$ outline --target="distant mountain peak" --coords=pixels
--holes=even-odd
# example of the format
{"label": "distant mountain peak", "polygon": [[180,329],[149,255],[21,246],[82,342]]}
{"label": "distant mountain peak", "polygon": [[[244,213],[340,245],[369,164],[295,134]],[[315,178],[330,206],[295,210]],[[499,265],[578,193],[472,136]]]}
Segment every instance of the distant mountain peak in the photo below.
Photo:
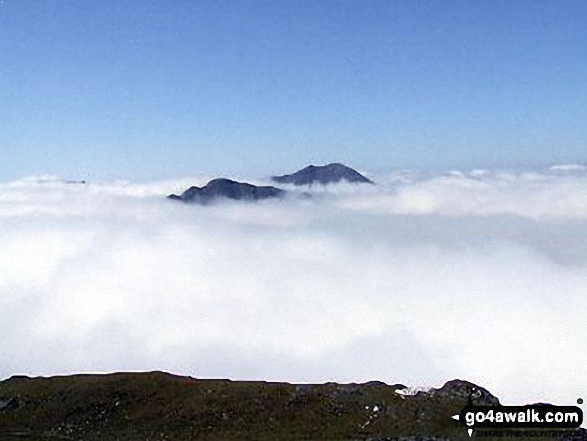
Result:
{"label": "distant mountain peak", "polygon": [[315,183],[324,184],[337,183],[343,180],[352,183],[366,183],[373,184],[373,182],[355,170],[340,163],[332,163],[322,166],[310,165],[290,175],[277,176],[273,176],[272,180],[278,183],[300,185],[310,185]]}
{"label": "distant mountain peak", "polygon": [[251,184],[239,182],[224,178],[218,178],[210,181],[203,187],[192,186],[180,195],[170,194],[167,199],[176,200],[191,203],[207,204],[221,198],[236,200],[255,201],[270,198],[283,196],[284,191],[275,187],[269,186],[256,186]]}

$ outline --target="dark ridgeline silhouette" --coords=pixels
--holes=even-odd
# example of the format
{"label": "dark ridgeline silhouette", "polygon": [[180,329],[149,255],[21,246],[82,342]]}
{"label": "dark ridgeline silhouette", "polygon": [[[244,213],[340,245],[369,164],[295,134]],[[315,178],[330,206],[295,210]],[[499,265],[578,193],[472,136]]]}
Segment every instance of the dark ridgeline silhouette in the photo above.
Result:
{"label": "dark ridgeline silhouette", "polygon": [[284,195],[286,191],[270,186],[256,186],[251,184],[238,182],[232,180],[220,178],[212,180],[203,187],[194,186],[188,189],[179,196],[174,194],[169,195],[168,199],[181,201],[190,203],[207,204],[221,198],[236,200],[255,201],[263,199],[280,197]]}
{"label": "dark ridgeline silhouette", "polygon": [[[475,405],[495,406],[500,404],[499,399],[480,386],[461,380],[450,381],[440,388],[412,395],[401,395],[397,391],[406,387],[401,384],[389,385],[378,380],[360,384],[354,383],[296,384],[259,381],[235,381],[216,379],[200,379],[159,372],[123,373],[58,376],[49,378],[17,376],[0,382],[0,440],[33,440],[142,441],[155,438],[177,441],[200,439],[234,441],[247,440],[266,441],[283,440],[387,440],[391,439],[440,441],[470,439],[459,422],[451,418],[467,405],[471,396]],[[575,441],[586,437],[578,433]]]}
{"label": "dark ridgeline silhouette", "polygon": [[373,182],[355,170],[340,163],[333,163],[323,166],[317,166],[311,165],[290,175],[276,176],[272,177],[273,181],[284,184],[304,185],[308,185],[316,183],[323,184],[337,183],[343,180],[353,183],[366,183],[373,184]]}
{"label": "dark ridgeline silhouette", "polygon": [[[212,180],[202,187],[193,186],[180,195],[171,194],[166,198],[189,203],[207,204],[221,198],[236,200],[249,201],[255,201],[263,199],[281,197],[285,195],[287,191],[271,186],[257,186],[247,183],[239,182],[228,179],[221,178]],[[352,183],[364,183],[373,184],[373,182],[353,169],[339,163],[333,163],[323,166],[317,166],[311,165],[290,175],[278,176],[273,176],[272,180],[280,183],[297,185],[326,184],[337,183],[341,181],[346,181]]]}

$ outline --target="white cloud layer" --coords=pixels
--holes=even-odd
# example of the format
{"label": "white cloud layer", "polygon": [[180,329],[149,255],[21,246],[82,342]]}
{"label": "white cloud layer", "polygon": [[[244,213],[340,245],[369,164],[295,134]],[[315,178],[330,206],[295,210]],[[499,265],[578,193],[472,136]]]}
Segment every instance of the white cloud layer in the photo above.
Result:
{"label": "white cloud layer", "polygon": [[161,196],[205,183],[205,178],[148,184],[110,183],[75,185],[53,178],[32,178],[0,185],[0,378],[12,375],[158,369],[200,377],[318,382],[379,380],[414,385],[439,385],[452,378],[467,379],[486,387],[508,404],[542,401],[571,405],[587,394],[587,173],[585,168],[564,166],[539,172],[496,172],[480,170],[425,176],[405,171],[387,176],[379,186],[337,186],[312,188],[313,197],[249,204],[229,202],[202,208],[166,200]]}

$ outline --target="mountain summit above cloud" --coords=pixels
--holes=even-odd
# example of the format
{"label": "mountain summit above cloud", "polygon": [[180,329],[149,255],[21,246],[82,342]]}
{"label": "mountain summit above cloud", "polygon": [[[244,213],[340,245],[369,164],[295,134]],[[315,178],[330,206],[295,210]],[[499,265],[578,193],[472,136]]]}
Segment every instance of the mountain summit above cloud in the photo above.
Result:
{"label": "mountain summit above cloud", "polygon": [[273,181],[284,184],[305,185],[316,183],[324,184],[337,183],[343,180],[353,183],[368,183],[373,184],[373,182],[355,170],[340,163],[332,163],[324,166],[317,166],[311,165],[290,175],[276,176],[272,177]]}
{"label": "mountain summit above cloud", "polygon": [[220,178],[212,180],[203,187],[192,186],[179,196],[174,194],[169,195],[168,198],[174,200],[179,200],[185,202],[205,204],[209,203],[218,198],[226,198],[236,200],[256,201],[257,200],[282,196],[285,191],[275,187],[269,186],[256,186],[251,184],[238,182],[232,180]]}
{"label": "mountain summit above cloud", "polygon": [[[207,204],[217,199],[224,198],[236,200],[253,201],[284,196],[287,191],[271,186],[257,186],[247,183],[222,178],[212,180],[202,187],[192,186],[180,195],[172,194],[166,198],[192,203]],[[352,183],[368,183],[373,184],[373,182],[353,169],[339,163],[333,163],[323,166],[317,166],[311,165],[291,175],[273,176],[272,180],[281,183],[299,185],[306,185],[316,183],[324,184],[337,183],[343,180]]]}

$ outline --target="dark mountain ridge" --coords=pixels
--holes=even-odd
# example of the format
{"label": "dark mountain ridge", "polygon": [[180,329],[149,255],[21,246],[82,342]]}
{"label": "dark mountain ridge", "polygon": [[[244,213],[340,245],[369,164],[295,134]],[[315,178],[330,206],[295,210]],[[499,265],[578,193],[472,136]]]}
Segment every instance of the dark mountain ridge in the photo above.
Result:
{"label": "dark mountain ridge", "polygon": [[333,163],[323,166],[310,165],[290,175],[276,176],[271,177],[273,181],[284,184],[303,185],[310,185],[315,183],[324,184],[337,183],[343,180],[352,183],[366,183],[373,184],[373,182],[355,170],[340,163]]}
{"label": "dark mountain ridge", "polygon": [[[201,379],[177,376],[160,372],[61,376],[46,378],[13,377],[0,383],[0,441],[46,441],[69,440],[99,441],[192,440],[381,440],[395,439],[409,441],[469,440],[464,427],[451,418],[470,402],[479,405],[497,405],[500,401],[486,390],[469,382],[458,380],[449,381],[441,388],[410,395],[402,395],[403,384],[390,385],[377,381],[360,384],[299,384]],[[556,438],[533,437],[535,440]]]}
{"label": "dark mountain ridge", "polygon": [[251,184],[239,182],[222,178],[212,180],[202,187],[193,186],[185,191],[179,196],[174,194],[168,196],[169,199],[191,203],[208,204],[219,198],[223,198],[235,200],[255,201],[263,199],[280,197],[285,194],[285,191],[272,186],[256,186]]}

